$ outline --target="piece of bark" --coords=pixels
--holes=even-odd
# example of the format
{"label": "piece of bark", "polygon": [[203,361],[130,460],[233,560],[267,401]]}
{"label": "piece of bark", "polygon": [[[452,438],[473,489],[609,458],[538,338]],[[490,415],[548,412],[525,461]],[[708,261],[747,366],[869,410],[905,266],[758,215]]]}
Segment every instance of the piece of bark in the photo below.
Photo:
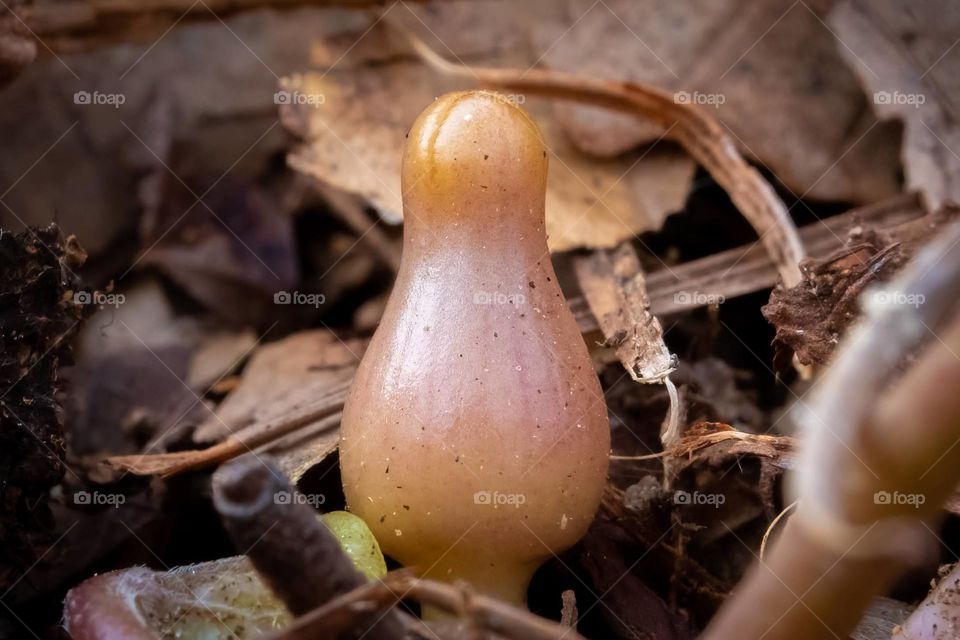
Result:
{"label": "piece of bark", "polygon": [[635,381],[649,384],[662,383],[677,366],[677,359],[666,347],[660,322],[650,313],[650,303],[643,272],[634,248],[627,242],[612,250],[600,250],[574,259],[574,267],[581,290],[606,339],[604,346],[614,348],[618,358]]}
{"label": "piece of bark", "polygon": [[72,339],[84,314],[83,295],[77,273],[86,256],[73,237],[64,238],[55,223],[41,229],[29,229],[17,235],[0,229],[0,475],[3,479],[0,489],[0,590],[6,591],[40,557],[44,545],[54,541],[50,536],[54,523],[48,507],[49,492],[64,477],[66,452],[62,413],[58,395],[63,389],[62,366],[72,364]]}
{"label": "piece of bark", "polygon": [[[774,286],[778,280],[777,273],[767,252],[756,242],[687,263],[654,271],[647,275],[647,286],[651,301],[651,311],[658,317],[674,313],[689,311],[720,299],[728,299]],[[800,237],[810,257],[823,257],[842,246],[849,230],[861,224],[885,230],[922,217],[925,213],[915,195],[907,194],[828,218],[801,228]]]}
{"label": "piece of bark", "polygon": [[[867,288],[891,279],[910,258],[917,244],[930,237],[940,228],[960,216],[960,209],[944,208],[917,221],[886,231],[879,232],[868,227],[857,227],[850,234],[847,246],[822,259],[810,259],[802,263],[803,282],[790,290],[778,285],[771,294],[770,302],[762,308],[763,315],[778,330],[774,341],[776,349],[775,362],[779,369],[787,366],[793,353],[805,365],[822,366],[828,362],[849,326],[860,317],[863,293]],[[905,294],[891,291],[889,304],[897,302],[892,296]],[[905,298],[901,304],[914,303]]]}
{"label": "piece of bark", "polygon": [[260,347],[244,369],[241,383],[217,408],[216,413],[199,426],[194,435],[195,442],[208,442],[221,440],[231,434],[235,434],[251,425],[280,419],[312,402],[331,388],[349,380],[365,349],[365,341],[357,339],[340,340],[332,331],[320,329],[302,331]]}
{"label": "piece of bark", "polygon": [[567,589],[561,595],[562,601],[561,618],[560,623],[565,626],[575,629],[578,621],[578,614],[575,591]]}

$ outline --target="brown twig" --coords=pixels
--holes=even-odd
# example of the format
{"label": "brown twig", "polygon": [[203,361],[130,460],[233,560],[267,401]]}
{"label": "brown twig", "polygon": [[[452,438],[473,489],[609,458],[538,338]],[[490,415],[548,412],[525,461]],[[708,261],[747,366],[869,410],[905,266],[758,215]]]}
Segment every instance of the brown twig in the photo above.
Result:
{"label": "brown twig", "polygon": [[475,594],[464,585],[453,585],[415,577],[408,571],[389,572],[381,581],[362,586],[300,617],[282,631],[270,637],[266,640],[306,640],[321,637],[334,637],[359,620],[377,617],[403,599],[413,599],[459,617],[471,630],[496,634],[496,636],[519,640],[586,640],[568,626],[545,619],[492,598]]}
{"label": "brown twig", "polygon": [[501,69],[469,67],[452,63],[441,57],[399,22],[387,15],[385,20],[406,36],[414,50],[425,63],[444,74],[473,80],[481,84],[518,92],[574,101],[630,114],[654,122],[663,128],[665,137],[679,143],[726,191],[735,205],[754,228],[777,268],[785,286],[792,287],[801,281],[799,263],[805,253],[796,228],[783,203],[757,170],[750,166],[738,152],[735,141],[720,124],[696,106],[676,101],[673,95],[653,86],[604,80],[543,69]]}
{"label": "brown twig", "polygon": [[[338,596],[367,585],[367,581],[343,551],[337,539],[318,518],[317,512],[307,504],[296,499],[297,494],[276,466],[248,454],[222,467],[213,475],[214,504],[228,532],[239,550],[244,551],[269,586],[296,616],[304,614]],[[350,629],[372,640],[398,639],[403,637],[404,625],[394,612],[387,612],[382,616],[370,617]]]}
{"label": "brown twig", "polygon": [[477,594],[464,585],[454,585],[401,575],[384,582],[398,598],[410,597],[422,603],[471,620],[479,627],[504,637],[519,640],[585,640],[582,636],[570,628],[535,615],[493,598]]}
{"label": "brown twig", "polygon": [[205,449],[160,454],[116,456],[105,459],[106,464],[115,469],[139,475],[159,475],[167,477],[186,471],[210,466],[249,452],[258,447],[276,440],[285,435],[342,411],[350,380],[332,388],[329,393],[310,406],[301,410],[265,423],[246,428],[241,433],[233,434],[222,442]]}

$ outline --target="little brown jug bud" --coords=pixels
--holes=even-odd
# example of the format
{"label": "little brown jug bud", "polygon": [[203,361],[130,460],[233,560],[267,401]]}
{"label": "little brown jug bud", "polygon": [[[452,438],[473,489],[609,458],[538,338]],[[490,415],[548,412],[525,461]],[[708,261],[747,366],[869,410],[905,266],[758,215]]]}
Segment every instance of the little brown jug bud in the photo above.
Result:
{"label": "little brown jug bud", "polygon": [[586,347],[559,288],[546,245],[544,211],[548,157],[541,134],[527,115],[501,95],[480,91],[444,95],[422,113],[409,133],[402,171],[405,222],[402,264],[386,310],[359,368],[343,413],[340,452],[343,483],[350,510],[368,522],[386,554],[430,577],[445,580],[466,579],[480,591],[522,605],[532,573],[546,559],[572,546],[586,531],[596,511],[606,480],[609,445],[609,425],[603,396]]}

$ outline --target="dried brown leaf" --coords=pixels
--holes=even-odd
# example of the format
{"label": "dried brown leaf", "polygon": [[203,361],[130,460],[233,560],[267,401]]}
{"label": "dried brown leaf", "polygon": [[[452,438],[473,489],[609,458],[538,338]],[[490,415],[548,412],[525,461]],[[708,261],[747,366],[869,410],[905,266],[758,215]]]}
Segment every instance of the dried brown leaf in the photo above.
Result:
{"label": "dried brown leaf", "polygon": [[[535,49],[544,53],[543,62],[555,69],[614,80],[655,85],[688,98],[690,102],[700,101],[730,131],[743,152],[757,158],[793,191],[812,198],[869,202],[898,192],[898,140],[896,127],[880,124],[865,105],[856,77],[848,70],[840,53],[844,49],[809,3],[776,0],[681,3],[658,0],[613,0],[597,4],[587,0],[566,0],[558,11],[555,4],[541,6],[534,30]],[[561,121],[579,148],[607,157],[656,139],[663,129],[586,106],[557,105]]]}
{"label": "dried brown leaf", "polygon": [[[293,168],[312,177],[367,198],[389,220],[398,221],[401,215],[400,160],[405,132],[420,111],[437,96],[464,85],[444,78],[417,63],[400,62],[346,72],[300,74],[287,78],[281,86],[292,94],[323,95],[323,105],[285,105],[281,110],[285,123],[304,138],[304,143],[290,154],[288,161]],[[637,233],[659,227],[666,215],[682,208],[693,174],[693,163],[677,150],[666,147],[651,152],[638,163],[638,156],[598,162],[577,151],[545,113],[544,105],[525,104],[541,127],[551,154],[547,198],[547,239],[552,250],[610,246]]]}
{"label": "dried brown leaf", "polygon": [[922,191],[929,210],[935,210],[947,202],[960,203],[960,86],[956,81],[960,68],[960,50],[956,49],[956,36],[960,28],[960,15],[950,0],[938,0],[919,3],[902,0],[886,2],[866,2],[859,0],[847,0],[836,5],[829,18],[844,46],[839,49],[863,84],[872,108],[882,120],[901,120],[904,127],[903,163],[908,187]]}

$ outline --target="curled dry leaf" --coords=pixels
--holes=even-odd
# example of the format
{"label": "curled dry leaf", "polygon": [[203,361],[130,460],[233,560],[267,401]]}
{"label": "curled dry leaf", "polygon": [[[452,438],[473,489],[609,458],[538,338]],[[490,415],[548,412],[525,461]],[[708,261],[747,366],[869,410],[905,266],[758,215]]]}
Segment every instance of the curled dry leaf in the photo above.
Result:
{"label": "curled dry leaf", "polygon": [[[733,135],[742,151],[763,163],[792,191],[813,198],[869,203],[899,191],[897,127],[878,123],[865,104],[856,78],[843,62],[844,47],[815,12],[822,3],[785,0],[729,0],[707,3],[673,3],[660,0],[609,0],[598,4],[589,0],[568,0],[541,8],[533,29],[535,49],[544,52],[543,63],[552,68],[592,77],[655,85],[674,93],[678,100],[703,105]],[[607,157],[659,138],[663,128],[586,106],[559,104],[557,110],[562,124],[579,148]]]}
{"label": "curled dry leaf", "polygon": [[923,193],[929,211],[949,202],[960,203],[960,88],[956,80],[960,67],[960,50],[956,49],[956,36],[960,28],[960,15],[948,0],[940,0],[918,3],[902,0],[887,2],[868,2],[860,0],[848,0],[836,4],[828,19],[844,44],[839,50],[864,86],[870,105],[881,119],[902,121],[904,129],[903,160],[907,186]]}

